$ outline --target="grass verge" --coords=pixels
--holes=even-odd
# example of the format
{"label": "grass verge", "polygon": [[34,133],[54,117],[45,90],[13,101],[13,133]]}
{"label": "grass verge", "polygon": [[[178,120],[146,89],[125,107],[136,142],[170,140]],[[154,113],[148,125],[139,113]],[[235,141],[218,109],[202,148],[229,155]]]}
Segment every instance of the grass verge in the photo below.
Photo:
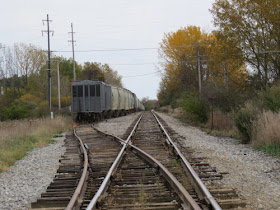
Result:
{"label": "grass verge", "polygon": [[24,120],[4,122],[0,123],[0,173],[9,169],[16,161],[21,159],[25,156],[27,152],[37,147],[42,147],[50,143],[53,143],[52,137],[63,132],[71,129],[73,124],[71,117],[63,117],[59,116],[52,120],[50,119]]}
{"label": "grass verge", "polygon": [[272,155],[276,157],[280,158],[280,146],[277,144],[266,144],[256,147],[256,149],[265,153],[268,154]]}

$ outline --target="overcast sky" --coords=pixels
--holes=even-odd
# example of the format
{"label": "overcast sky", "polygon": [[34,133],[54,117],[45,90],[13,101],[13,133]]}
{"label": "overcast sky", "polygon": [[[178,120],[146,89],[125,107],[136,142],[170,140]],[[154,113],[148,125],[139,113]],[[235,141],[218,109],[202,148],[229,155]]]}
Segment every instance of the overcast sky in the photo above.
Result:
{"label": "overcast sky", "polygon": [[[45,33],[43,38],[40,30],[46,30],[46,25],[42,25],[42,19],[46,19],[48,13],[51,20],[50,29],[54,31],[54,35],[51,39],[51,51],[71,51],[71,45],[67,42],[70,38],[71,23],[73,23],[75,32],[76,48],[75,58],[79,64],[83,64],[85,61],[107,63],[123,77],[123,81],[124,87],[132,91],[141,99],[147,96],[151,99],[156,99],[157,92],[159,88],[159,83],[161,79],[161,75],[157,72],[159,67],[158,48],[164,34],[189,25],[194,25],[199,26],[208,33],[213,29],[212,18],[209,10],[214,0],[109,0],[49,0],[45,1],[39,0],[11,0],[7,1],[1,0],[1,7],[0,30],[0,43],[9,46],[19,42],[30,43],[47,50],[47,37]],[[68,58],[72,56],[72,52],[55,52],[56,55]],[[109,51],[115,49],[139,49],[137,50]],[[109,50],[107,51],[94,51],[96,50]],[[154,48],[152,49],[142,49],[144,48]]]}

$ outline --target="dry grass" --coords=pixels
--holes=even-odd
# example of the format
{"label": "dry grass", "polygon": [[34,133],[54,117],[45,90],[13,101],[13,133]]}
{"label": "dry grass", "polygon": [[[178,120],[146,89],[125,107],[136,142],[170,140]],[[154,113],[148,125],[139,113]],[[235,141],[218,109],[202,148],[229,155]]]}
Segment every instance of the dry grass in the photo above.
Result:
{"label": "dry grass", "polygon": [[274,113],[270,111],[264,111],[254,123],[253,121],[253,134],[252,143],[255,147],[256,146],[264,144],[278,144],[280,147],[280,113]]}
{"label": "dry grass", "polygon": [[54,135],[62,132],[71,129],[73,123],[70,117],[63,117],[59,116],[52,120],[44,118],[45,119],[29,120],[23,120],[4,122],[0,122],[0,172],[7,170],[9,166],[13,165],[15,161],[20,159],[25,156],[26,152],[36,147],[42,147],[51,142],[51,140]]}
{"label": "dry grass", "polygon": [[[235,129],[234,122],[230,114],[228,113],[224,113],[220,111],[214,111],[213,120],[213,125],[214,129],[227,131],[231,131],[231,130]],[[211,127],[211,114],[208,121],[208,126]]]}

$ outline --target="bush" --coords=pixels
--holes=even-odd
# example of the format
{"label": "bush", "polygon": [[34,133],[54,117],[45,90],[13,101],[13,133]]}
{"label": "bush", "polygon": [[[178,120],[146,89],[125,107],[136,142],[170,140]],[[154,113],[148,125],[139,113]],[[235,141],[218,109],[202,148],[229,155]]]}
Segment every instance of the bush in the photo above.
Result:
{"label": "bush", "polygon": [[263,102],[264,108],[268,110],[270,110],[274,112],[278,112],[280,109],[280,86],[274,86],[269,89],[270,90],[265,91],[260,94],[261,99]]}
{"label": "bush", "polygon": [[249,143],[250,139],[251,141],[252,133],[252,124],[255,119],[257,119],[258,113],[260,112],[258,108],[254,105],[252,101],[250,101],[246,103],[244,107],[240,108],[239,110],[233,113],[234,119],[235,124],[243,138],[243,143]]}
{"label": "bush", "polygon": [[206,103],[201,99],[200,99],[198,95],[194,93],[183,93],[181,97],[178,101],[177,103],[179,107],[180,107],[191,117],[191,121],[192,120],[199,123],[206,123],[208,119],[208,107]]}
{"label": "bush", "polygon": [[7,119],[13,120],[22,119],[26,118],[30,116],[30,110],[27,106],[21,105],[13,105],[9,107],[4,107],[2,111],[3,112],[1,116],[2,119],[5,120],[9,120]]}
{"label": "bush", "polygon": [[50,115],[50,111],[48,103],[48,101],[44,101],[40,103],[36,108],[34,114],[33,112],[33,117],[44,117]]}

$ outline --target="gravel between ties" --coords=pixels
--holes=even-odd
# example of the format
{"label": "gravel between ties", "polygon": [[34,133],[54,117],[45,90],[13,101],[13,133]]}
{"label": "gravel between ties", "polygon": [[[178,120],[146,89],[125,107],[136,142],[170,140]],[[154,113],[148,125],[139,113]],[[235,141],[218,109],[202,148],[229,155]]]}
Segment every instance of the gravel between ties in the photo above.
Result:
{"label": "gravel between ties", "polygon": [[105,121],[99,123],[95,125],[96,128],[104,132],[109,134],[118,136],[118,137],[122,138],[125,133],[127,129],[133,122],[133,121],[137,119],[140,113],[141,112],[137,112],[135,113],[129,114],[129,115],[116,118],[112,118]]}
{"label": "gravel between ties", "polygon": [[33,149],[33,150],[27,153],[29,154],[22,159],[18,161],[6,172],[0,174],[0,209],[10,210],[22,210],[29,209],[31,202],[36,201],[45,190],[53,179],[59,165],[59,159],[65,151],[64,144],[64,137],[56,138],[57,143],[51,144],[45,147]]}
{"label": "gravel between ties", "polygon": [[245,207],[252,209],[280,209],[280,160],[272,157],[261,152],[253,150],[250,146],[242,144],[237,140],[230,138],[223,138],[210,136],[196,128],[184,125],[178,120],[165,114],[158,113],[167,124],[180,135],[183,137],[181,140],[184,146],[194,149],[193,157],[207,157],[210,164],[215,167],[221,172],[228,172],[221,181],[225,185],[234,188],[245,200],[248,205]]}

